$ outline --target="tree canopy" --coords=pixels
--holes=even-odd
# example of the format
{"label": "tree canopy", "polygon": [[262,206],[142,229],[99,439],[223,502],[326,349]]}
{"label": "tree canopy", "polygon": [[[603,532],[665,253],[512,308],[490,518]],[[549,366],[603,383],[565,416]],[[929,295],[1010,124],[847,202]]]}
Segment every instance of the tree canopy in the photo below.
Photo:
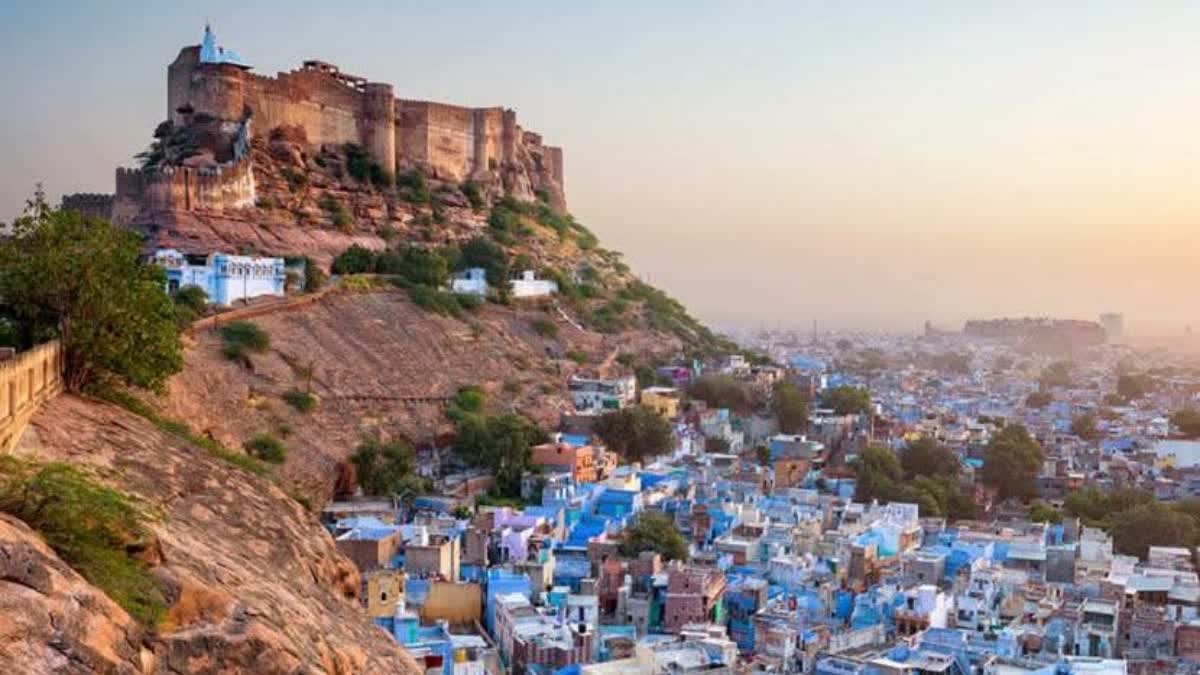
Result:
{"label": "tree canopy", "polygon": [[842,385],[827,391],[822,398],[823,405],[833,409],[837,415],[856,415],[869,413],[871,409],[871,398],[869,390],[848,385]]}
{"label": "tree canopy", "polygon": [[0,314],[14,326],[21,346],[26,347],[57,337],[63,341],[65,386],[76,391],[102,380],[114,379],[125,384],[158,390],[183,364],[175,307],[165,291],[165,276],[160,268],[140,260],[141,240],[135,233],[73,210],[49,209],[39,196],[12,226],[12,236],[0,241]]}
{"label": "tree canopy", "polygon": [[639,462],[646,457],[652,457],[670,452],[674,446],[674,435],[670,424],[652,409],[639,405],[605,413],[595,420],[594,431],[604,443],[608,449],[618,453],[627,462]]}
{"label": "tree canopy", "polygon": [[985,451],[982,479],[985,484],[996,489],[1002,499],[1032,497],[1035,493],[1035,477],[1040,468],[1043,457],[1042,448],[1022,424],[1012,424],[1001,429],[992,438]]}
{"label": "tree canopy", "polygon": [[620,549],[622,556],[635,557],[645,551],[656,551],[666,560],[677,560],[686,561],[689,555],[688,544],[671,517],[659,511],[653,510],[646,510],[641,512],[633,523],[626,527],[621,538]]}
{"label": "tree canopy", "polygon": [[1061,361],[1052,363],[1044,369],[1039,379],[1039,383],[1043,389],[1049,389],[1060,386],[1064,387],[1069,386],[1072,382],[1072,376],[1074,368],[1074,364],[1067,361]]}
{"label": "tree canopy", "polygon": [[878,446],[869,446],[860,451],[850,465],[856,476],[855,500],[868,502],[874,499],[889,500],[894,496],[896,488],[904,478],[900,463],[895,454],[889,448]]}
{"label": "tree canopy", "polygon": [[1153,389],[1153,381],[1148,375],[1128,374],[1122,374],[1118,376],[1117,387],[1117,394],[1125,400],[1135,400],[1143,397]]}
{"label": "tree canopy", "polygon": [[751,399],[744,386],[732,377],[721,375],[711,375],[701,377],[694,382],[689,389],[689,394],[692,398],[702,400],[711,408],[725,408],[740,413],[748,413],[752,407]]}
{"label": "tree canopy", "polygon": [[548,437],[539,427],[525,417],[512,413],[495,416],[467,413],[462,415],[457,424],[455,446],[468,464],[485,467],[492,471],[495,478],[495,493],[503,497],[519,497],[522,477],[530,468],[532,446],[546,442]]}
{"label": "tree canopy", "polygon": [[911,480],[919,476],[936,477],[942,476],[954,478],[959,474],[960,463],[957,455],[950,449],[940,444],[930,436],[923,436],[919,439],[909,444],[901,454],[900,460],[903,471],[906,477]]}
{"label": "tree canopy", "polygon": [[808,425],[808,401],[806,396],[793,384],[785,380],[778,382],[774,388],[771,402],[772,410],[778,421],[781,432],[788,434],[794,434],[806,432]]}
{"label": "tree canopy", "polygon": [[350,460],[355,467],[358,483],[367,495],[386,496],[418,493],[424,489],[424,480],[416,476],[416,454],[411,445],[401,439],[385,442],[373,437],[364,440],[356,449]]}
{"label": "tree canopy", "polygon": [[1189,438],[1195,438],[1200,437],[1200,410],[1190,408],[1186,408],[1177,411],[1170,416],[1170,421],[1180,433]]}
{"label": "tree canopy", "polygon": [[1095,417],[1089,414],[1085,414],[1074,417],[1071,422],[1070,429],[1072,433],[1081,439],[1088,442],[1093,442],[1099,440],[1103,435],[1097,427],[1097,423]]}

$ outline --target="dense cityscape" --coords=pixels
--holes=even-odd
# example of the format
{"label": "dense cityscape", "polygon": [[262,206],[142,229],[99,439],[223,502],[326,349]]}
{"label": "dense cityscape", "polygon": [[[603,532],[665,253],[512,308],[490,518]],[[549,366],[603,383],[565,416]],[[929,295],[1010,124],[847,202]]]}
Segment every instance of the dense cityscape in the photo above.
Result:
{"label": "dense cityscape", "polygon": [[1200,675],[1200,356],[1187,289],[1195,287],[1194,108],[1184,104],[1200,14],[1189,7],[1018,8],[999,3],[827,4],[639,3],[634,6],[361,2],[343,6],[210,2],[220,22],[190,16],[183,3],[19,4],[2,10],[14,97],[0,109],[0,202],[0,335],[0,672],[34,675]]}

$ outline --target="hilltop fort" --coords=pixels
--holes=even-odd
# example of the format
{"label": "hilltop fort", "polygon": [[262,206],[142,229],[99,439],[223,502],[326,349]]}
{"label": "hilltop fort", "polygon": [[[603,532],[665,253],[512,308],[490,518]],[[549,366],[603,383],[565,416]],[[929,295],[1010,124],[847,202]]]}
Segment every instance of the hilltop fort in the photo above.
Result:
{"label": "hilltop fort", "polygon": [[[271,172],[280,170],[288,178],[287,160],[268,167],[269,160],[300,158],[293,168],[311,173],[327,166],[322,155],[346,165],[365,160],[375,185],[414,175],[452,190],[466,184],[491,200],[508,197],[523,201],[543,200],[562,212],[565,208],[562,149],[544,144],[541,135],[521,128],[514,110],[498,107],[477,108],[397,98],[391,84],[370,82],[323,61],[305,60],[299,68],[270,77],[257,74],[239,54],[219,46],[212,30],[206,26],[201,44],[183,47],[167,69],[167,118],[155,131],[152,148],[140,156],[142,167],[116,170],[115,194],[81,194],[64,197],[64,205],[145,231],[150,236],[182,231],[181,239],[196,239],[198,229],[225,232],[244,226],[260,227],[273,218],[255,208],[281,201],[271,193]],[[411,215],[381,203],[348,205],[363,208],[359,223],[399,226]],[[347,183],[346,171],[337,170],[330,182]],[[213,237],[200,237],[199,249],[213,244]],[[356,185],[334,185],[353,192]],[[312,158],[318,165],[304,166]]]}

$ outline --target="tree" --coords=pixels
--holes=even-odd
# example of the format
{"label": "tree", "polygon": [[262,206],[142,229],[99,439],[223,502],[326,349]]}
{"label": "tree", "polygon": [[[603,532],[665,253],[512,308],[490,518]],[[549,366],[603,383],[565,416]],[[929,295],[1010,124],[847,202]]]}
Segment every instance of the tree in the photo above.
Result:
{"label": "tree", "polygon": [[856,478],[855,500],[865,502],[875,499],[890,501],[895,496],[897,488],[904,476],[896,456],[889,448],[878,446],[868,446],[862,450],[850,464],[850,468],[855,472]]}
{"label": "tree", "polygon": [[508,258],[504,250],[488,238],[482,237],[475,237],[462,246],[456,264],[456,268],[461,270],[475,267],[484,269],[488,284],[498,288],[506,288],[509,275],[509,265]]}
{"label": "tree", "polygon": [[195,320],[204,314],[208,306],[208,295],[200,286],[184,286],[171,295],[174,307],[177,322],[181,330]]}
{"label": "tree", "polygon": [[1143,397],[1153,389],[1153,384],[1150,378],[1146,375],[1122,374],[1118,376],[1117,389],[1117,394],[1126,400],[1135,400]]}
{"label": "tree", "polygon": [[101,380],[112,379],[142,388],[159,389],[182,365],[182,353],[174,305],[165,290],[165,276],[159,267],[140,261],[141,241],[137,234],[72,210],[50,209],[39,198],[31,202],[26,214],[13,223],[11,236],[0,242],[0,314],[14,326],[23,348],[52,338],[61,338],[64,352],[64,374],[66,387],[74,392]]}
{"label": "tree", "polygon": [[1044,369],[1039,379],[1040,386],[1044,389],[1050,389],[1054,387],[1065,387],[1070,386],[1072,373],[1074,366],[1072,363],[1065,361],[1059,361],[1051,364]]}
{"label": "tree", "polygon": [[768,466],[770,463],[770,450],[768,446],[760,445],[755,447],[754,451],[756,459],[761,466]]}
{"label": "tree", "polygon": [[1115,550],[1120,553],[1145,559],[1151,546],[1179,546],[1190,547],[1195,545],[1197,538],[1197,527],[1192,518],[1159,502],[1150,501],[1114,515],[1111,530]]}
{"label": "tree", "polygon": [[778,420],[781,432],[788,434],[804,433],[807,429],[808,423],[808,399],[793,383],[782,381],[774,386],[772,401],[772,411]]}
{"label": "tree", "polygon": [[1188,408],[1177,411],[1171,415],[1170,422],[1180,433],[1189,438],[1195,438],[1200,437],[1200,410]]}
{"label": "tree", "polygon": [[1029,512],[1029,521],[1034,522],[1061,523],[1063,517],[1061,512],[1054,508],[1040,501],[1035,501],[1030,505]]}
{"label": "tree", "polygon": [[740,413],[747,413],[751,408],[751,400],[744,387],[736,380],[729,376],[717,375],[699,377],[689,388],[689,395],[694,399],[703,400],[710,408],[724,408]]}
{"label": "tree", "polygon": [[385,442],[376,437],[363,439],[349,459],[355,468],[358,482],[367,495],[380,496],[393,496],[415,491],[420,485],[420,481],[414,476],[416,465],[416,454],[411,445],[401,440]]}
{"label": "tree", "polygon": [[823,405],[833,409],[836,415],[856,415],[869,413],[871,409],[871,398],[869,389],[843,385],[827,391],[823,398]]}
{"label": "tree", "polygon": [[1035,490],[1034,478],[1040,468],[1043,457],[1041,447],[1022,424],[1013,424],[1005,427],[992,437],[985,451],[984,463],[982,479],[985,484],[996,489],[1001,499],[1033,497]]}
{"label": "tree", "polygon": [[656,551],[666,560],[674,560],[687,561],[689,553],[688,545],[675,523],[668,515],[656,510],[645,510],[640,513],[634,522],[625,529],[621,536],[620,551],[623,556],[634,557],[645,551]]}
{"label": "tree", "polygon": [[1099,440],[1102,434],[1096,425],[1096,421],[1095,417],[1089,414],[1073,417],[1070,427],[1072,434],[1087,442],[1093,442]]}
{"label": "tree", "polygon": [[356,244],[354,244],[333,260],[331,271],[335,274],[360,274],[374,272],[376,262],[376,254],[371,250]]}
{"label": "tree", "polygon": [[1053,401],[1053,397],[1051,393],[1044,391],[1031,392],[1026,398],[1025,403],[1026,407],[1035,408],[1043,408],[1047,406]]}
{"label": "tree", "polygon": [[618,453],[626,462],[640,462],[644,458],[665,454],[674,447],[674,438],[671,425],[652,409],[639,405],[605,413],[595,420],[594,431],[609,449]]}
{"label": "tree", "polygon": [[959,472],[960,463],[957,455],[950,449],[940,444],[930,436],[923,436],[918,440],[910,443],[901,454],[900,458],[901,466],[906,477],[911,480],[919,476],[956,478]]}
{"label": "tree", "polygon": [[527,418],[514,414],[494,416],[466,413],[461,417],[456,427],[455,447],[469,464],[488,468],[495,477],[495,493],[504,497],[519,497],[522,477],[530,467],[532,446],[546,442],[546,434]]}

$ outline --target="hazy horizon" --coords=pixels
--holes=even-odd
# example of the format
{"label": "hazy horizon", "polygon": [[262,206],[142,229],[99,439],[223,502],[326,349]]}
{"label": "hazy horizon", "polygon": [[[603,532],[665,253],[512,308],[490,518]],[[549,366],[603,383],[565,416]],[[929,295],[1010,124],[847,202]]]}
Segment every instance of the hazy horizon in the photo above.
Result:
{"label": "hazy horizon", "polygon": [[966,317],[1044,315],[1091,319],[1105,311],[1123,312],[1131,332],[1179,335],[1198,318],[1187,291],[1200,287],[1200,268],[1190,260],[1199,243],[1200,117],[1200,4],[1166,2],[1153,9],[1105,1],[1086,7],[1013,9],[1010,3],[768,3],[685,3],[592,7],[523,2],[481,7],[451,2],[405,9],[381,2],[351,5],[213,2],[201,6],[51,3],[2,9],[7,38],[0,43],[10,91],[0,117],[0,220],[12,219],[39,180],[53,199],[70,192],[112,192],[113,167],[131,164],[165,114],[166,67],[182,46],[197,43],[207,18],[223,44],[241,52],[260,73],[272,75],[311,57],[336,63],[346,71],[394,84],[398,97],[514,107],[522,125],[564,148],[567,198],[574,214],[644,277],[679,298],[699,317],[719,324],[782,325],[917,331],[925,320],[956,329]]}

